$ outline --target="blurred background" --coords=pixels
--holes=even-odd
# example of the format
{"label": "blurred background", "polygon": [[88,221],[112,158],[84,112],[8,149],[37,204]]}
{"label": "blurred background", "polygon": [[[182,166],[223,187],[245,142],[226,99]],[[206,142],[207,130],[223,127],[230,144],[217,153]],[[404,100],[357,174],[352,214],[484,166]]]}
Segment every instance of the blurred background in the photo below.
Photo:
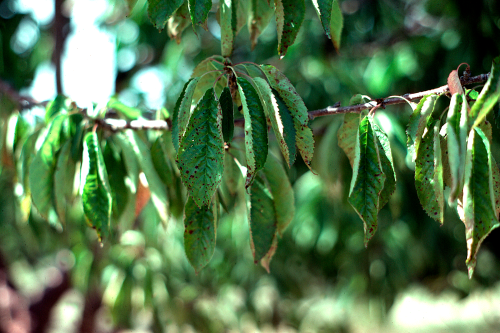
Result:
{"label": "blurred background", "polygon": [[[313,167],[319,175],[313,175],[300,160],[288,171],[296,196],[296,216],[279,243],[268,274],[261,266],[253,265],[245,206],[235,203],[232,213],[224,215],[219,223],[216,252],[210,264],[196,276],[184,255],[182,214],[174,214],[167,225],[162,224],[150,202],[135,222],[116,225],[117,235],[101,247],[93,230],[87,227],[77,204],[71,209],[72,219],[61,231],[33,214],[24,217],[16,196],[16,171],[3,151],[0,182],[0,332],[22,332],[28,321],[35,332],[458,332],[500,332],[500,230],[493,231],[480,248],[474,278],[467,278],[465,229],[452,206],[446,210],[444,226],[429,218],[420,206],[414,187],[414,168],[407,156],[405,129],[412,109],[404,104],[377,111],[377,119],[390,137],[397,177],[397,190],[379,215],[379,230],[365,249],[362,222],[347,201],[351,175],[350,163],[337,144],[337,131],[343,120],[343,115],[320,117],[311,123],[317,142]],[[194,67],[209,55],[220,54],[220,30],[216,17],[217,0],[209,16],[208,31],[186,28],[178,42],[153,27],[147,16],[147,1],[103,0],[3,0],[0,4],[0,77],[3,91],[0,95],[1,141],[5,141],[8,118],[16,110],[9,98],[17,92],[39,102],[52,100],[60,90],[82,107],[106,103],[112,95],[129,106],[144,110],[171,109]],[[232,62],[249,61],[274,64],[286,74],[311,111],[339,102],[346,106],[355,93],[377,98],[427,90],[446,84],[447,75],[464,61],[470,65],[472,76],[489,72],[493,58],[500,53],[500,2],[495,0],[471,1],[433,0],[345,0],[340,2],[345,21],[339,53],[324,34],[312,4],[307,2],[307,15],[296,41],[282,61],[277,56],[276,26],[272,19],[252,52],[248,30],[245,26],[237,36]],[[489,119],[493,125],[493,156],[500,162],[498,105]],[[56,31],[63,32],[64,45],[56,43]],[[59,88],[55,78],[58,66],[62,70]]]}

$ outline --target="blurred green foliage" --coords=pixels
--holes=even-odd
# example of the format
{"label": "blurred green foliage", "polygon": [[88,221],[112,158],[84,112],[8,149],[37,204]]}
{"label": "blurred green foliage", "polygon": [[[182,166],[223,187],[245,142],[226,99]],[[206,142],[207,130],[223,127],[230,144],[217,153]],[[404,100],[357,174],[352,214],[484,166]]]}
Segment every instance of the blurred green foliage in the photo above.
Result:
{"label": "blurred green foliage", "polygon": [[[69,269],[73,288],[80,294],[80,309],[85,296],[96,291],[102,296],[101,323],[119,328],[149,329],[155,332],[247,332],[280,330],[284,332],[347,332],[382,325],[397,296],[411,286],[420,285],[435,293],[451,292],[463,298],[475,290],[494,286],[500,279],[500,231],[494,231],[486,240],[479,254],[476,275],[468,281],[465,264],[466,253],[464,225],[450,208],[441,227],[427,216],[420,206],[414,187],[413,168],[407,157],[405,130],[411,110],[407,105],[377,111],[377,121],[390,137],[397,177],[397,188],[388,205],[380,211],[378,232],[365,250],[362,223],[347,201],[351,171],[349,162],[337,145],[337,132],[343,116],[329,116],[314,120],[311,125],[316,139],[316,153],[313,166],[320,176],[311,174],[304,164],[298,162],[288,171],[297,197],[295,218],[281,240],[268,275],[262,267],[253,264],[245,207],[237,206],[219,222],[216,253],[207,268],[196,275],[184,255],[182,215],[178,214],[164,225],[150,201],[135,221],[129,207],[118,225],[113,226],[116,234],[101,247],[92,231],[85,224],[80,206],[76,203],[71,207],[67,223],[62,230],[50,226],[33,212],[25,220],[16,191],[13,166],[3,160],[0,178],[0,250],[8,264],[12,280],[23,295],[34,297],[50,284],[50,268]],[[376,98],[426,90],[445,84],[448,73],[464,61],[471,65],[472,75],[487,73],[500,47],[500,1],[485,0],[474,3],[463,1],[346,0],[341,2],[344,26],[340,51],[336,52],[330,40],[326,38],[312,7],[308,6],[305,20],[296,41],[283,60],[278,61],[275,25],[271,21],[252,53],[248,30],[244,27],[237,37],[232,60],[274,64],[285,73],[312,111],[338,102],[347,105],[352,95],[360,93]],[[207,57],[220,52],[220,34],[214,13],[209,14],[208,31],[197,28],[198,37],[190,27],[182,34],[180,43],[157,31],[149,21],[144,0],[140,0],[127,16],[125,1],[108,1],[109,8],[100,21],[102,28],[116,35],[117,59],[116,95],[132,107],[144,108],[148,94],[132,84],[139,74],[149,70],[161,73],[164,83],[166,110],[172,110],[178,96],[196,64]],[[7,16],[4,1],[0,4],[0,78],[17,90],[28,87],[38,64],[49,59],[53,43],[49,26],[40,26],[27,14],[12,12]],[[24,22],[30,22],[39,30],[37,42],[16,49],[16,34]],[[1,132],[5,133],[12,108],[1,95]],[[500,162],[499,133],[494,130],[493,154]],[[270,149],[278,151],[277,142],[271,141]],[[11,148],[11,153],[20,154],[20,147]],[[179,188],[176,197],[186,198]],[[2,150],[3,159],[10,153]]]}

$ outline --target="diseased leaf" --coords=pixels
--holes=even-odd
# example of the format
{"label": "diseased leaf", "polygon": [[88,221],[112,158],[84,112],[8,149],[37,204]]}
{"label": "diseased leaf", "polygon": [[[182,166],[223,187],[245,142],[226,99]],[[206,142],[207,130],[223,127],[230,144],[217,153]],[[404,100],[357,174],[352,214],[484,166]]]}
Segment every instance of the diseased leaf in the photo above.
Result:
{"label": "diseased leaf", "polygon": [[135,156],[146,179],[151,193],[151,200],[162,222],[166,223],[168,219],[168,205],[167,194],[161,180],[154,167],[149,147],[146,144],[135,131],[128,130],[124,133],[135,155]]}
{"label": "diseased leaf", "polygon": [[434,109],[435,103],[438,95],[427,95],[422,98],[418,104],[416,108],[410,117],[407,129],[407,141],[408,153],[412,157],[412,161],[415,161],[416,153],[418,151],[418,147],[428,121]]}
{"label": "diseased leaf", "polygon": [[191,21],[187,1],[185,1],[174,13],[168,20],[167,30],[169,37],[175,39],[178,45],[181,41],[181,35],[184,30],[191,24]]}
{"label": "diseased leaf", "polygon": [[269,2],[265,0],[252,0],[249,12],[248,19],[248,25],[250,36],[252,50],[254,49],[257,43],[257,39],[268,25],[274,13],[274,6],[269,4]]}
{"label": "diseased leaf", "polygon": [[227,87],[225,87],[222,92],[219,99],[222,111],[222,130],[224,142],[229,143],[232,141],[234,133],[234,120],[233,101],[231,95],[230,89]]}
{"label": "diseased leaf", "polygon": [[224,153],[221,120],[221,111],[215,98],[213,89],[211,88],[205,94],[194,110],[192,114],[184,136],[181,141],[177,158],[178,167],[184,184],[186,185],[188,192],[199,207],[208,205],[222,179]]}
{"label": "diseased leaf", "polygon": [[443,224],[444,205],[443,186],[443,170],[441,160],[441,154],[439,130],[439,120],[430,119],[425,133],[420,142],[416,156],[415,181],[416,190],[421,204],[428,215]]}
{"label": "diseased leaf", "polygon": [[340,49],[342,30],[344,25],[342,12],[340,6],[339,0],[334,0],[332,7],[332,11],[330,21],[330,25],[331,39],[335,48],[337,51]]}
{"label": "diseased leaf", "polygon": [[283,58],[287,52],[288,48],[293,45],[305,16],[305,4],[304,0],[275,0],[275,7],[276,21],[278,36],[278,52],[281,58]]}
{"label": "diseased leaf", "polygon": [[278,70],[274,66],[268,65],[262,65],[261,67],[267,78],[271,87],[276,90],[285,103],[292,116],[296,133],[296,145],[304,161],[309,168],[312,161],[314,150],[314,140],[312,132],[308,126],[308,114],[307,109],[302,99],[298,94],[293,86],[288,79]]}
{"label": "diseased leaf", "polygon": [[74,177],[75,179],[76,164],[71,157],[71,141],[67,140],[64,144],[59,153],[54,174],[54,203],[57,214],[62,224],[66,224],[66,219],[67,213],[71,206],[73,201]]}
{"label": "diseased leaf", "polygon": [[295,204],[294,193],[287,174],[281,163],[273,154],[269,154],[263,171],[268,182],[273,199],[276,212],[277,228],[277,233],[281,236],[294,217],[295,211]]}
{"label": "diseased leaf", "polygon": [[184,247],[187,258],[197,273],[209,263],[214,253],[216,244],[217,214],[214,204],[204,205],[199,207],[193,198],[189,196],[185,205],[184,222],[185,229],[184,234]]}
{"label": "diseased leaf", "polygon": [[191,114],[191,108],[193,95],[196,87],[199,81],[198,77],[190,79],[185,85],[179,97],[174,108],[172,120],[172,143],[177,153],[179,144],[183,136]]}
{"label": "diseased leaf", "polygon": [[161,31],[165,26],[168,20],[172,15],[182,4],[185,0],[148,0],[148,15],[150,20],[157,29]]}
{"label": "diseased leaf", "polygon": [[477,126],[484,121],[487,115],[498,101],[500,97],[500,56],[494,59],[492,65],[490,75],[486,83],[473,106],[472,107],[470,113],[470,121],[474,121],[473,127]]}
{"label": "diseased leaf", "polygon": [[365,234],[365,247],[375,233],[377,228],[377,216],[379,209],[379,197],[384,185],[385,178],[379,156],[373,124],[372,116],[367,115],[360,122],[357,139],[353,172],[348,200],[363,221]]}
{"label": "diseased leaf", "polygon": [[295,143],[296,132],[294,127],[293,120],[289,111],[285,104],[279,96],[277,92],[273,93],[268,83],[262,78],[257,77],[253,79],[255,85],[266,114],[269,118],[276,138],[278,142],[280,149],[289,167],[294,163],[296,154]]}
{"label": "diseased leaf", "polygon": [[271,249],[277,229],[276,213],[273,198],[261,176],[257,176],[251,186],[249,202],[250,206],[249,210],[250,212],[249,216],[251,243],[251,247],[254,258],[254,262],[258,263]]}
{"label": "diseased leaf", "polygon": [[239,93],[241,100],[245,122],[245,144],[247,164],[247,174],[245,184],[246,189],[253,183],[256,172],[264,167],[268,153],[267,123],[259,96],[254,88],[248,80],[241,77],[237,79]]}
{"label": "diseased leaf", "polygon": [[111,191],[109,185],[107,172],[97,135],[94,131],[86,134],[84,138],[84,148],[82,162],[82,170],[81,177],[83,186],[82,195],[83,209],[86,222],[94,229],[96,230],[99,241],[108,236],[110,232],[110,222],[112,210],[112,200]]}
{"label": "diseased leaf", "polygon": [[52,121],[48,130],[45,138],[39,150],[36,154],[33,160],[29,166],[29,182],[33,203],[42,217],[47,220],[49,219],[49,211],[54,209],[52,201],[53,179],[57,158],[56,154],[59,150],[61,145],[60,141],[60,137],[62,125],[67,116],[64,114],[58,114]]}
{"label": "diseased leaf", "polygon": [[482,130],[476,127],[469,133],[465,173],[464,195],[463,197],[466,234],[468,253],[466,263],[468,267],[469,275],[471,279],[476,263],[476,258],[477,252],[482,242],[491,231],[499,226],[495,209],[495,199],[493,187],[492,168],[492,161],[489,141]]}
{"label": "diseased leaf", "polygon": [[207,23],[208,14],[212,6],[212,0],[187,0],[188,2],[191,19],[194,29],[196,26],[200,26],[207,30],[208,30]]}
{"label": "diseased leaf", "polygon": [[466,148],[467,142],[466,144],[468,129],[468,116],[467,103],[463,95],[457,94],[453,94],[448,112],[446,132],[447,132],[447,156],[449,164],[451,180],[451,190],[449,198],[450,203],[455,202],[462,190],[464,180]]}
{"label": "diseased leaf", "polygon": [[227,57],[231,56],[233,49],[233,45],[234,39],[236,35],[236,10],[234,0],[220,0],[220,16],[221,38],[221,54],[223,57]]}
{"label": "diseased leaf", "polygon": [[460,81],[460,80],[457,69],[450,72],[450,73],[447,80],[449,90],[452,95],[457,94],[463,95],[464,91]]}
{"label": "diseased leaf", "polygon": [[175,186],[174,180],[175,174],[171,163],[167,155],[166,145],[165,141],[164,136],[159,136],[153,144],[151,148],[151,155],[153,164],[159,176],[165,184],[169,187]]}
{"label": "diseased leaf", "polygon": [[[112,201],[112,215],[115,220],[118,220],[122,215],[129,201],[129,194],[137,192],[137,184],[132,185],[132,192],[126,185],[126,178],[128,175],[125,164],[123,160],[124,153],[123,155],[121,148],[115,144],[115,137],[111,137],[106,140],[106,145],[103,150],[103,157],[106,169],[111,171],[108,174],[109,187],[111,191]],[[132,151],[132,157],[135,157]]]}
{"label": "diseased leaf", "polygon": [[271,247],[264,257],[261,260],[261,265],[265,270],[266,268],[267,273],[270,273],[270,263],[277,249],[278,241],[278,234],[276,233],[273,238],[272,244]]}
{"label": "diseased leaf", "polygon": [[356,146],[358,139],[358,130],[361,119],[361,114],[355,113],[346,113],[344,116],[344,120],[337,134],[339,147],[344,151],[348,158],[352,167],[354,167],[354,162],[356,155]]}
{"label": "diseased leaf", "polygon": [[389,201],[396,188],[396,175],[394,170],[394,166],[392,156],[389,139],[387,135],[377,124],[373,124],[374,133],[375,133],[378,151],[381,164],[383,172],[386,176],[383,189],[380,194],[379,201],[379,210],[383,208]]}

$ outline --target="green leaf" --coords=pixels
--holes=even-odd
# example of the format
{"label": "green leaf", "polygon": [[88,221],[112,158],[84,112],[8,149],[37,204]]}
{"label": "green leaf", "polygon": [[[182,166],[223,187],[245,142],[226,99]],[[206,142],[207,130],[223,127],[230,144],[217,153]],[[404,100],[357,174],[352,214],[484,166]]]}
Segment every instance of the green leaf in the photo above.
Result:
{"label": "green leaf", "polygon": [[294,193],[288,176],[280,161],[272,154],[269,154],[263,171],[269,185],[273,199],[276,213],[277,227],[277,231],[281,236],[294,217],[295,211],[295,204]]}
{"label": "green leaf", "polygon": [[193,197],[189,196],[185,205],[184,226],[185,226],[184,239],[184,246],[186,255],[190,263],[197,273],[208,264],[214,254],[216,242],[217,214],[215,204],[198,206]]}
{"label": "green leaf", "polygon": [[343,18],[338,1],[334,0],[312,0],[323,27],[326,34],[332,41],[336,50],[338,50],[340,46],[341,34],[343,26]]}
{"label": "green leaf", "polygon": [[250,212],[249,216],[251,243],[251,247],[255,263],[262,259],[271,249],[277,229],[276,213],[273,198],[263,179],[259,176],[257,176],[250,189],[249,208]]}
{"label": "green leaf", "polygon": [[178,167],[184,184],[185,184],[190,195],[199,207],[208,205],[222,179],[224,151],[221,124],[221,111],[215,98],[213,89],[210,88],[194,110],[192,114],[184,136],[181,141],[177,158]]}
{"label": "green leaf", "polygon": [[416,153],[418,151],[418,147],[425,128],[429,119],[433,112],[437,97],[438,96],[433,94],[431,95],[427,95],[422,98],[418,104],[416,108],[410,117],[407,129],[407,140],[408,154],[412,157],[412,161],[415,161]]}
{"label": "green leaf", "polygon": [[233,50],[233,46],[234,40],[236,33],[236,17],[235,0],[220,0],[220,16],[221,38],[221,54],[223,57],[227,57],[231,56]]}
{"label": "green leaf", "polygon": [[157,29],[161,31],[165,26],[168,20],[172,15],[182,4],[185,0],[148,0],[148,15],[150,20]]}
{"label": "green leaf", "polygon": [[31,163],[35,156],[35,150],[36,142],[40,133],[40,130],[37,130],[28,137],[23,144],[20,155],[18,165],[20,170],[19,171],[21,184],[23,185],[24,192],[29,195],[30,189],[29,171],[31,167]]}
{"label": "green leaf", "polygon": [[498,101],[500,97],[500,56],[494,59],[491,70],[490,75],[486,83],[473,106],[470,111],[470,121],[474,120],[473,128],[477,126],[483,121],[484,121],[487,115]]}
{"label": "green leaf", "polygon": [[174,108],[172,120],[172,143],[177,153],[179,144],[183,136],[191,114],[191,108],[193,95],[198,82],[199,82],[199,78],[196,77],[191,79],[185,84],[180,96],[179,97]]}
{"label": "green leaf", "polygon": [[[115,220],[118,220],[122,215],[129,201],[129,192],[135,193],[137,189],[137,183],[133,184],[132,191],[126,186],[126,178],[128,175],[123,157],[125,155],[118,145],[115,144],[115,137],[111,137],[106,140],[106,145],[103,151],[103,157],[106,169],[112,171],[108,175],[108,179],[112,197],[112,215]],[[132,157],[135,157],[132,151]],[[137,180],[137,175],[135,175]]]}
{"label": "green leaf", "polygon": [[298,33],[305,16],[305,4],[304,0],[275,0],[276,10],[275,10],[278,35],[278,52],[281,58],[283,58],[287,52],[288,49],[294,42]]}
{"label": "green leaf", "polygon": [[265,74],[271,87],[276,90],[285,103],[292,116],[296,133],[296,145],[304,161],[309,168],[312,161],[314,150],[314,140],[312,132],[308,126],[308,121],[309,119],[307,109],[302,99],[297,92],[286,76],[273,66],[271,65],[261,65],[261,68]]}
{"label": "green leaf", "polygon": [[62,125],[68,115],[60,114],[53,119],[43,142],[35,157],[29,167],[29,182],[33,203],[42,217],[47,220],[49,219],[49,211],[54,209],[52,201],[53,179],[57,158],[56,154],[59,150],[61,145],[60,141],[60,137]]}
{"label": "green leaf", "polygon": [[169,37],[175,39],[178,45],[180,44],[182,31],[190,25],[191,21],[187,2],[184,2],[174,13],[168,20],[167,30]]}
{"label": "green leaf", "polygon": [[208,14],[212,6],[212,0],[188,0],[189,10],[193,27],[194,28],[197,26],[202,26],[206,30],[208,30],[207,23]]}
{"label": "green leaf", "polygon": [[381,209],[388,203],[391,196],[394,192],[396,188],[396,175],[394,169],[393,159],[388,136],[377,124],[373,124],[373,128],[375,133],[378,151],[381,164],[383,172],[386,176],[383,189],[380,194],[379,201],[379,210]]}
{"label": "green leaf", "polygon": [[128,139],[122,132],[113,136],[112,137],[112,143],[121,148],[121,159],[123,160],[127,173],[129,180],[128,184],[129,184],[133,193],[136,193],[138,186],[140,169],[139,162],[134,149]]}
{"label": "green leaf", "polygon": [[241,77],[237,79],[239,93],[241,100],[245,122],[245,144],[247,164],[247,175],[245,185],[246,189],[251,185],[254,179],[256,172],[264,167],[268,153],[267,123],[259,96],[256,90],[248,80]]}
{"label": "green leaf", "polygon": [[379,209],[379,196],[383,188],[386,176],[384,175],[377,148],[376,137],[373,128],[373,123],[372,116],[367,115],[360,122],[356,147],[354,164],[349,196],[348,200],[363,221],[365,234],[365,246],[367,246],[368,241],[372,238],[377,228],[377,216]]}
{"label": "green leaf", "polygon": [[495,200],[493,187],[492,170],[492,160],[489,142],[482,130],[476,127],[469,133],[465,174],[464,195],[463,199],[468,254],[466,262],[468,269],[470,278],[473,274],[476,263],[476,258],[477,252],[482,242],[491,231],[499,226],[495,210]]}
{"label": "green leaf", "polygon": [[212,58],[208,58],[200,62],[194,69],[191,78],[199,78],[199,81],[193,94],[192,101],[193,99],[193,104],[197,104],[204,95],[206,91],[214,86],[214,82],[219,78],[217,82],[215,86],[215,90],[218,97],[221,93],[224,87],[228,86],[227,82],[227,78],[225,76],[219,77],[222,72],[223,66],[213,61]]}
{"label": "green leaf", "polygon": [[273,4],[265,0],[252,0],[249,12],[248,19],[248,25],[250,36],[252,50],[254,49],[257,43],[257,39],[268,25],[274,13],[274,8]]}
{"label": "green leaf", "polygon": [[294,126],[292,117],[287,107],[277,92],[273,93],[267,81],[256,76],[253,80],[262,103],[266,114],[269,118],[276,138],[283,156],[289,168],[294,163],[296,154],[295,143],[296,132]]}
{"label": "green leaf", "polygon": [[113,109],[120,115],[126,118],[127,119],[134,120],[138,119],[141,115],[142,114],[141,110],[136,108],[130,107],[124,104],[117,99],[113,97],[108,101],[107,106],[109,109]]}
{"label": "green leaf", "polygon": [[151,195],[151,200],[156,209],[161,220],[165,223],[168,219],[168,203],[166,190],[162,183],[161,179],[155,169],[151,156],[150,150],[144,141],[139,136],[136,132],[129,130],[125,131],[125,135],[128,140],[138,162],[147,180]]}
{"label": "green leaf", "polygon": [[416,156],[415,181],[416,190],[421,204],[428,215],[443,224],[444,205],[443,188],[443,169],[441,159],[441,154],[439,128],[439,120],[430,119],[425,133],[420,142]]}
{"label": "green leaf", "polygon": [[168,154],[165,141],[164,136],[159,136],[153,144],[151,148],[151,153],[152,161],[159,176],[165,184],[169,187],[175,186],[174,180],[175,174],[172,164],[168,158]]}
{"label": "green leaf", "polygon": [[219,102],[221,106],[222,112],[222,130],[224,142],[229,143],[232,141],[234,133],[234,118],[233,103],[229,87],[225,87],[220,95]]}
{"label": "green leaf", "polygon": [[354,163],[356,155],[356,147],[358,139],[358,132],[359,126],[361,119],[361,114],[355,113],[346,113],[344,116],[344,120],[337,134],[339,147],[344,151],[348,158],[352,167],[354,167]]}
{"label": "green leaf", "polygon": [[64,224],[66,223],[66,216],[73,202],[74,195],[73,191],[76,168],[76,163],[71,157],[71,141],[67,140],[62,147],[57,160],[56,168],[54,174],[54,202],[56,211],[60,221]]}
{"label": "green leaf", "polygon": [[81,176],[83,185],[82,198],[84,214],[86,220],[89,225],[96,230],[99,241],[108,236],[110,232],[110,222],[112,210],[112,200],[111,191],[109,186],[108,177],[100,146],[96,133],[92,132],[86,134],[84,138],[84,149],[82,163],[82,172]]}
{"label": "green leaf", "polygon": [[49,102],[46,107],[45,118],[45,122],[48,124],[53,118],[59,114],[63,113],[67,113],[71,106],[71,100],[65,96],[63,95],[57,95],[55,99],[54,100]]}
{"label": "green leaf", "polygon": [[453,94],[448,112],[446,129],[447,137],[448,162],[449,162],[451,181],[451,192],[449,198],[450,203],[455,202],[462,190],[464,181],[466,148],[467,144],[468,122],[468,116],[467,103],[463,95],[457,94]]}

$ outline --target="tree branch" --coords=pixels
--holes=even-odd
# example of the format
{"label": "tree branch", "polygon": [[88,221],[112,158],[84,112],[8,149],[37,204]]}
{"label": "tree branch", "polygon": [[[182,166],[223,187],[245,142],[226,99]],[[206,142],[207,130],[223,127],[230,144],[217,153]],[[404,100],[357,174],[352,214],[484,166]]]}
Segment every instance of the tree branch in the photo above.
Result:
{"label": "tree branch", "polygon": [[[405,101],[399,97],[384,98],[386,99],[374,100],[366,103],[343,107],[332,107],[330,106],[323,109],[308,111],[309,119],[313,119],[317,117],[336,114],[353,113],[359,113],[364,110],[373,108],[380,103],[384,108],[386,105],[399,104],[405,103]],[[442,94],[450,91],[448,85],[445,85],[438,88],[412,94],[407,94],[400,96],[407,100],[412,101],[419,100],[423,97],[430,94]],[[466,79],[461,77],[461,82],[463,86],[487,81],[490,73],[487,73]]]}

